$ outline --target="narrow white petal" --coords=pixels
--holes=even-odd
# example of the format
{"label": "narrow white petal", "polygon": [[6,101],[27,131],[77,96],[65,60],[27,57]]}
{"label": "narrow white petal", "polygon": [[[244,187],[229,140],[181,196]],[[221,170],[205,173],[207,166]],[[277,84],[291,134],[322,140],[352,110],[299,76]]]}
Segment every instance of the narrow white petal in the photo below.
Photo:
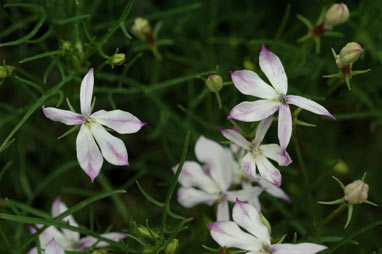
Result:
{"label": "narrow white petal", "polygon": [[128,156],[126,147],[121,139],[115,137],[105,130],[101,125],[97,124],[91,124],[91,131],[99,146],[101,150],[102,154],[106,161],[114,165],[129,165],[128,160]]}
{"label": "narrow white petal", "polygon": [[255,72],[247,70],[237,71],[231,72],[231,77],[234,84],[237,89],[242,93],[246,95],[250,95],[264,99],[268,99],[277,98],[278,96],[274,89],[263,81]]}
{"label": "narrow white petal", "polygon": [[256,157],[256,164],[258,168],[260,175],[277,186],[280,186],[281,184],[281,175],[278,169],[274,167],[272,163],[264,156],[262,155],[260,155]]}
{"label": "narrow white petal", "polygon": [[112,129],[121,134],[126,134],[135,133],[139,131],[146,123],[142,122],[136,117],[132,114],[128,112],[120,110],[104,111],[106,110],[99,110],[91,115],[91,118],[95,120],[102,125],[106,126]]}
{"label": "narrow white petal", "polygon": [[256,237],[260,241],[270,245],[271,241],[268,229],[262,222],[259,213],[254,206],[247,204],[243,203],[237,199],[233,209],[232,215],[234,222],[245,229],[250,233]]}
{"label": "narrow white petal", "polygon": [[279,110],[278,129],[278,136],[281,148],[283,148],[282,149],[284,153],[290,141],[291,136],[292,132],[292,119],[290,110],[289,105],[281,105]]}
{"label": "narrow white petal", "polygon": [[262,249],[260,241],[251,235],[242,231],[237,224],[231,221],[218,221],[209,225],[210,233],[213,239],[221,246],[225,246],[229,248],[237,248],[250,251],[259,251]]}
{"label": "narrow white petal", "polygon": [[262,145],[261,144],[260,149],[265,157],[269,158],[275,161],[281,166],[287,166],[292,163],[292,161],[288,153],[287,152],[283,152],[282,148],[277,144],[265,144],[267,145]]}
{"label": "narrow white petal", "polygon": [[327,249],[327,247],[323,245],[316,244],[310,243],[302,243],[298,244],[275,244],[271,246],[272,252],[274,254],[314,254],[326,249]]}
{"label": "narrow white petal", "polygon": [[90,177],[92,181],[97,177],[101,169],[103,162],[102,155],[89,129],[88,125],[84,124],[81,127],[77,137],[76,142],[77,158],[81,167],[86,174]]}
{"label": "narrow white petal", "polygon": [[279,187],[276,186],[267,180],[263,179],[265,178],[260,178],[258,182],[264,189],[266,192],[275,197],[280,198],[289,202],[291,201],[290,197]]}
{"label": "narrow white petal", "polygon": [[[44,248],[50,243],[52,239],[55,239],[55,242],[64,248],[67,247],[69,248],[71,246],[72,242],[66,238],[66,236],[59,231],[56,227],[52,226],[50,226],[42,232],[39,236],[39,239],[41,247]],[[37,225],[38,228],[42,227],[42,225]]]}
{"label": "narrow white petal", "polygon": [[228,200],[234,202],[238,199],[242,201],[248,201],[257,197],[261,194],[264,189],[265,188],[257,187],[253,187],[251,186],[244,189],[235,191],[229,191],[227,192],[227,196]]}
{"label": "narrow white petal", "polygon": [[223,136],[227,138],[227,139],[243,148],[243,149],[250,150],[250,142],[245,139],[240,133],[234,130],[230,129],[222,130],[224,129],[219,129]]}
{"label": "narrow white petal", "polygon": [[195,155],[199,161],[205,163],[210,174],[212,179],[220,186],[222,190],[228,189],[231,184],[232,176],[232,169],[230,168],[231,164],[230,162],[230,158],[226,156],[226,152],[222,146],[216,142],[212,140],[208,139],[203,136],[200,136],[196,143],[195,148]]}
{"label": "narrow white petal", "polygon": [[322,115],[328,116],[334,119],[336,119],[331,113],[322,106],[319,104],[309,99],[304,98],[304,97],[292,95],[288,95],[287,98],[287,103],[295,105],[299,107],[317,114]]}
{"label": "narrow white petal", "polygon": [[217,220],[220,221],[228,221],[230,220],[229,211],[228,201],[229,200],[225,199],[219,203],[217,209]]}
{"label": "narrow white petal", "polygon": [[[79,243],[80,245],[80,249],[82,250],[92,246],[99,240],[91,236],[87,236],[87,237],[82,238]],[[101,234],[102,237],[112,240],[116,242],[120,241],[122,239],[126,238],[128,235],[124,233],[113,232],[109,232],[111,233]],[[96,245],[95,247],[99,248],[100,247],[104,247],[109,245],[109,243],[103,241],[99,241]]]}
{"label": "narrow white petal", "polygon": [[[57,197],[53,203],[51,210],[52,214],[52,217],[56,217],[61,214],[68,210],[68,209],[64,202],[62,202],[61,198]],[[80,236],[79,232],[72,231],[67,229],[62,229],[62,231],[66,238],[74,242],[75,242],[79,241],[80,237]],[[72,215],[70,215],[62,219],[64,221],[69,223],[69,225],[78,227],[78,223],[75,220]]]}
{"label": "narrow white petal", "polygon": [[258,176],[256,172],[256,161],[251,152],[248,152],[243,158],[241,162],[241,166],[249,177],[253,179],[257,179],[258,177]]}
{"label": "narrow white petal", "polygon": [[259,64],[261,69],[267,77],[273,86],[279,93],[286,94],[288,89],[288,85],[287,78],[284,68],[280,60],[277,55],[268,50],[267,49],[263,43],[262,48],[260,54],[259,60]]}
{"label": "narrow white petal", "polygon": [[[195,162],[191,161],[185,161],[180,175],[179,176],[178,180],[180,184],[184,187],[197,187],[206,192],[211,193],[215,193],[219,191],[217,187],[215,182],[204,172],[199,164]],[[178,165],[177,165],[171,168],[175,175],[178,166]]]}
{"label": "narrow white petal", "polygon": [[91,107],[93,91],[94,83],[94,71],[92,67],[87,74],[86,74],[81,83],[80,93],[80,97],[81,111],[82,115],[89,116],[91,112]]}
{"label": "narrow white petal", "polygon": [[233,119],[246,122],[250,122],[259,121],[264,119],[271,115],[272,115],[276,112],[280,105],[280,101],[266,100],[258,100],[253,102],[246,101],[239,104],[234,107],[231,111],[227,119]]}
{"label": "narrow white petal", "polygon": [[78,125],[83,123],[83,116],[79,114],[75,113],[71,111],[58,109],[59,108],[48,107],[44,107],[43,105],[42,110],[44,115],[48,118],[54,121],[57,121],[63,123],[67,125]]}
{"label": "narrow white petal", "polygon": [[190,188],[180,187],[177,193],[177,199],[180,204],[185,207],[192,207],[199,204],[203,203],[205,204],[212,205],[219,197],[219,196],[215,194],[211,194],[194,188]]}
{"label": "narrow white petal", "polygon": [[258,125],[256,131],[255,139],[254,139],[253,143],[257,144],[257,145],[261,143],[263,140],[268,130],[272,123],[273,119],[273,114],[268,117],[262,120]]}
{"label": "narrow white petal", "polygon": [[57,243],[56,245],[55,239],[52,239],[47,245],[45,248],[44,254],[65,254],[65,252],[63,248],[61,248]]}

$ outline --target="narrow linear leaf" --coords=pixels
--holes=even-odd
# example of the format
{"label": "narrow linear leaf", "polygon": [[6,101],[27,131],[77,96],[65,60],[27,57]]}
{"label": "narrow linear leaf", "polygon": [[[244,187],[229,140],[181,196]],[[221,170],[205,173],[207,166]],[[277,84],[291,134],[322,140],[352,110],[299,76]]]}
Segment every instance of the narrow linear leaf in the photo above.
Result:
{"label": "narrow linear leaf", "polygon": [[61,55],[65,54],[65,51],[63,50],[56,50],[54,51],[46,52],[39,54],[23,59],[19,61],[19,63],[23,63],[39,59],[55,55]]}

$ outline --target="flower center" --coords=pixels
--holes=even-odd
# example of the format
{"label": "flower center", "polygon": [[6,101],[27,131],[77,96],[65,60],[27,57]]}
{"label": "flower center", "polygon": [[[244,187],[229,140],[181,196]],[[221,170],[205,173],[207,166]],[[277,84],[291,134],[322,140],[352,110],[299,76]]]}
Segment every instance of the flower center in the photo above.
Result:
{"label": "flower center", "polygon": [[279,99],[280,97],[280,102],[284,105],[286,105],[287,101],[287,99],[286,95],[281,93]]}
{"label": "flower center", "polygon": [[261,151],[258,146],[252,145],[251,148],[251,153],[254,158],[255,158],[261,154]]}

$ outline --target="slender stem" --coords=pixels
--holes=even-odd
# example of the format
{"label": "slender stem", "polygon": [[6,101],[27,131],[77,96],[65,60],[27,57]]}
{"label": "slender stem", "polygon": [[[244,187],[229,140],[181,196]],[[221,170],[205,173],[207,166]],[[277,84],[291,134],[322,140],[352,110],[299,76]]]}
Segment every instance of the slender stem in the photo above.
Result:
{"label": "slender stem", "polygon": [[292,137],[295,151],[297,156],[297,160],[298,160],[300,170],[304,180],[305,187],[308,187],[309,185],[309,177],[307,171],[307,170],[302,154],[300,146],[296,132],[296,124],[293,129]]}

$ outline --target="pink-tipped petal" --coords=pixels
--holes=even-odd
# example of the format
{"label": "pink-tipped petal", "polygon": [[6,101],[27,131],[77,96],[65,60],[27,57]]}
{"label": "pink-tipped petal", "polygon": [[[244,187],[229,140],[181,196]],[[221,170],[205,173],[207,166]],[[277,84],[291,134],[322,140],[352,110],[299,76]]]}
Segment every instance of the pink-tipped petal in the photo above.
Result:
{"label": "pink-tipped petal", "polygon": [[263,179],[265,178],[260,178],[257,182],[263,187],[266,192],[275,197],[280,198],[286,201],[291,202],[291,200],[289,196],[279,187],[276,186],[267,180]]}
{"label": "pink-tipped petal", "polygon": [[228,200],[225,199],[219,203],[217,209],[217,220],[220,221],[230,221],[229,211]]}
{"label": "pink-tipped petal", "polygon": [[224,149],[220,144],[212,140],[208,139],[203,136],[200,136],[195,145],[195,154],[198,160],[204,163],[209,168],[209,172],[212,179],[220,186],[221,190],[227,190],[231,184],[232,177],[230,157],[227,157],[226,151]]}
{"label": "pink-tipped petal", "polygon": [[289,143],[291,137],[292,131],[292,121],[291,112],[288,104],[284,105],[281,105],[279,110],[278,129],[278,136],[281,148],[282,148],[283,153],[284,153]]}
{"label": "pink-tipped petal", "polygon": [[260,149],[265,157],[269,158],[277,162],[281,166],[287,166],[292,163],[292,161],[288,153],[283,151],[281,147],[277,144],[265,144],[267,145],[262,145],[261,144]]}
{"label": "pink-tipped petal", "polygon": [[65,253],[64,249],[57,244],[56,243],[54,237],[48,244],[45,248],[44,254],[65,254]]}
{"label": "pink-tipped petal", "polygon": [[[98,242],[94,247],[98,248],[107,246],[110,244],[104,241],[99,241],[98,240],[98,239],[91,236],[88,236],[83,238],[79,241],[80,249],[83,250],[92,246],[97,242],[97,240]],[[112,232],[108,232],[110,233],[102,234],[101,235],[101,236],[110,240],[117,242],[121,240],[126,238],[128,235],[124,233]]]}
{"label": "pink-tipped petal", "polygon": [[44,107],[43,105],[42,110],[44,115],[48,118],[54,121],[57,121],[63,123],[67,125],[78,125],[83,123],[84,122],[83,117],[82,115],[75,113],[71,111],[58,109],[59,108],[48,107]]}
{"label": "pink-tipped petal", "polygon": [[[216,185],[214,181],[204,172],[199,164],[195,162],[191,161],[185,161],[181,172],[178,179],[179,183],[184,187],[197,187],[202,190],[206,192],[211,193],[218,192],[219,190]],[[178,165],[177,165],[171,168],[175,175],[178,166]]]}
{"label": "pink-tipped petal", "polygon": [[271,246],[271,250],[273,254],[314,254],[326,249],[327,249],[327,247],[323,245],[316,244],[310,243],[302,243],[298,244],[275,244]]}
{"label": "pink-tipped petal", "polygon": [[256,164],[258,169],[261,176],[267,180],[273,183],[274,185],[279,186],[281,185],[281,175],[278,169],[274,167],[272,163],[263,155],[259,155],[256,159]]}
{"label": "pink-tipped petal", "polygon": [[288,85],[287,78],[284,68],[278,56],[273,53],[266,48],[264,44],[262,46],[259,59],[259,64],[261,69],[273,86],[279,93],[286,94],[288,89]]}
{"label": "pink-tipped petal", "polygon": [[129,165],[128,160],[128,155],[127,150],[122,140],[113,136],[108,132],[99,124],[91,124],[91,131],[99,146],[101,150],[102,154],[106,161],[114,165]]}
{"label": "pink-tipped petal", "polygon": [[304,97],[292,95],[288,95],[287,98],[287,103],[292,104],[304,109],[320,115],[324,115],[336,120],[336,118],[327,110],[324,107],[317,103],[309,99],[304,98]]}
{"label": "pink-tipped petal", "polygon": [[85,116],[89,116],[91,112],[91,107],[93,91],[94,83],[94,70],[92,67],[87,74],[86,74],[81,83],[80,94],[81,113]]}
{"label": "pink-tipped petal", "polygon": [[231,111],[228,118],[246,122],[251,122],[263,120],[276,112],[280,105],[280,102],[271,100],[259,100],[252,102],[246,101],[239,104],[234,107]]}
{"label": "pink-tipped petal", "polygon": [[103,162],[103,158],[101,153],[94,139],[90,130],[90,126],[83,124],[80,129],[77,138],[76,142],[77,158],[81,167],[86,174],[90,177],[92,182],[98,175],[101,169]]}
{"label": "pink-tipped petal", "polygon": [[242,93],[246,95],[250,95],[264,99],[269,99],[278,98],[277,94],[274,89],[263,81],[255,72],[247,70],[242,70],[231,72],[231,77],[234,84],[237,89]]}
{"label": "pink-tipped petal", "polygon": [[179,203],[183,206],[188,208],[202,203],[210,205],[212,205],[220,197],[216,194],[211,194],[194,188],[190,188],[180,187],[177,193],[177,198]]}
{"label": "pink-tipped petal", "polygon": [[233,209],[232,215],[234,222],[245,229],[250,233],[256,237],[260,242],[263,242],[270,246],[271,241],[268,229],[262,222],[259,213],[254,206],[247,204],[242,203],[239,199],[237,199]]}
{"label": "pink-tipped petal", "polygon": [[[51,209],[52,217],[56,217],[68,210],[67,206],[62,201],[60,197],[57,197],[53,203],[53,204]],[[80,236],[79,232],[72,231],[67,229],[62,229],[63,234],[70,240],[75,242],[79,240]],[[75,220],[72,215],[70,215],[62,219],[64,221],[69,223],[69,225],[78,227],[78,223]]]}
{"label": "pink-tipped petal", "polygon": [[135,133],[139,131],[146,123],[142,122],[136,117],[130,113],[125,111],[119,110],[106,111],[104,110],[99,110],[91,115],[92,118],[102,125],[106,126],[112,129],[121,134],[126,134]]}
{"label": "pink-tipped petal", "polygon": [[221,246],[225,246],[229,248],[237,248],[249,251],[259,251],[262,249],[261,242],[251,235],[242,231],[238,226],[238,225],[231,221],[218,221],[208,225],[210,230],[211,237]]}
{"label": "pink-tipped petal", "polygon": [[273,120],[273,114],[268,117],[264,119],[259,123],[257,127],[256,132],[255,138],[253,142],[258,145],[262,142],[269,128],[270,127]]}
{"label": "pink-tipped petal", "polygon": [[243,148],[243,149],[250,150],[251,143],[246,140],[241,134],[233,130],[229,129],[223,130],[224,129],[219,129],[223,136],[227,138],[227,139]]}

